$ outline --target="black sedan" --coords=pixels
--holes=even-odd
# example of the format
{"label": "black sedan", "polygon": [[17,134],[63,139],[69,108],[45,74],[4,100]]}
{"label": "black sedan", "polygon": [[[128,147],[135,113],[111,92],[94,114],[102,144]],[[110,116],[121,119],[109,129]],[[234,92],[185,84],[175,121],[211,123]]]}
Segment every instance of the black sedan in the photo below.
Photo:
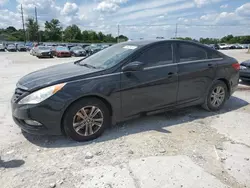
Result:
{"label": "black sedan", "polygon": [[250,60],[249,60],[242,62],[240,65],[240,79],[243,81],[250,81]]}
{"label": "black sedan", "polygon": [[86,52],[81,46],[73,46],[75,47],[71,47],[70,50],[72,56],[86,56],[87,53]]}
{"label": "black sedan", "polygon": [[87,58],[71,63],[67,63],[54,66],[31,73],[20,79],[11,101],[13,119],[24,131],[35,134],[44,134],[57,135],[65,133],[74,140],[83,141],[94,139],[101,135],[110,124],[126,120],[150,112],[158,112],[195,105],[201,105],[209,111],[216,111],[222,108],[226,101],[236,89],[238,84],[240,65],[236,60],[206,46],[196,43],[178,40],[157,40],[153,41],[135,41],[120,43],[105,49]]}

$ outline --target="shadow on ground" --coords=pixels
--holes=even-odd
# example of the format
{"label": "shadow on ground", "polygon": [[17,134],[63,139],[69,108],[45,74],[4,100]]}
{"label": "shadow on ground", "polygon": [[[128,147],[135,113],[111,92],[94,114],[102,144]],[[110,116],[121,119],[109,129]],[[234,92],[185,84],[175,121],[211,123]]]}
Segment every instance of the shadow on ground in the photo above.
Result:
{"label": "shadow on ground", "polygon": [[21,166],[26,162],[23,160],[15,160],[5,161],[1,160],[1,157],[0,159],[0,169],[1,167],[4,168],[16,168]]}
{"label": "shadow on ground", "polygon": [[192,122],[192,121],[222,114],[239,109],[249,104],[249,103],[239,98],[232,96],[226,103],[223,109],[217,112],[208,112],[200,107],[192,107],[170,111],[165,113],[152,116],[147,116],[135,119],[113,126],[108,130],[100,137],[94,141],[86,142],[79,143],[66,138],[63,136],[37,136],[24,133],[23,134],[26,138],[28,140],[32,143],[41,147],[49,148],[70,147],[80,146],[92,143],[93,142],[102,142],[115,139],[123,136],[128,135],[135,134],[139,132],[151,131],[152,130],[157,131],[168,134],[172,132],[167,130],[167,127],[173,126],[188,122]]}

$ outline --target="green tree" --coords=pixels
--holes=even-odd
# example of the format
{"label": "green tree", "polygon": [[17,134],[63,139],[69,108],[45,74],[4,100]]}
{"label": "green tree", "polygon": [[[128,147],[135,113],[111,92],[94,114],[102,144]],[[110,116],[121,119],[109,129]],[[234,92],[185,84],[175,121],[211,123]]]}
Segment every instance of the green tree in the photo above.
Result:
{"label": "green tree", "polygon": [[89,38],[90,42],[100,42],[98,39],[98,37],[95,31],[89,30],[91,31],[88,31]]}
{"label": "green tree", "polygon": [[81,31],[79,27],[77,25],[73,24],[72,26],[68,26],[64,31],[64,37],[65,41],[70,42],[77,42],[81,41],[82,37]]}
{"label": "green tree", "polygon": [[97,35],[98,38],[100,42],[103,42],[104,38],[105,35],[101,32],[100,31]]}
{"label": "green tree", "polygon": [[89,35],[87,30],[83,30],[85,31],[82,31],[82,38],[83,42],[89,42],[90,38],[89,40]]}
{"label": "green tree", "polygon": [[38,39],[38,34],[39,26],[34,19],[35,18],[29,18],[27,19],[25,24],[27,29],[26,29],[28,37],[28,40],[33,41],[37,41]]}
{"label": "green tree", "polygon": [[62,27],[60,25],[60,21],[57,19],[52,19],[50,22],[46,21],[45,23],[45,27],[44,36],[46,41],[60,41],[62,37]]}
{"label": "green tree", "polygon": [[10,26],[6,28],[6,32],[11,33],[16,32],[17,31],[15,27],[11,26]]}
{"label": "green tree", "polygon": [[[128,39],[126,36],[122,35],[121,36],[120,34],[119,39],[120,42],[127,41]],[[116,41],[117,39],[119,37],[116,37]]]}

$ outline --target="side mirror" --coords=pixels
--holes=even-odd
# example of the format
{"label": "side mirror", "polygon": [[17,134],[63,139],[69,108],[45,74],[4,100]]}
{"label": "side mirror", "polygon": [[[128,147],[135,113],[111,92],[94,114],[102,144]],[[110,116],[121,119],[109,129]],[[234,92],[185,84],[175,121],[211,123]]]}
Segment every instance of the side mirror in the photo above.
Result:
{"label": "side mirror", "polygon": [[143,67],[144,63],[137,61],[129,63],[128,64],[122,67],[122,71],[125,72],[130,72],[139,71],[143,70]]}

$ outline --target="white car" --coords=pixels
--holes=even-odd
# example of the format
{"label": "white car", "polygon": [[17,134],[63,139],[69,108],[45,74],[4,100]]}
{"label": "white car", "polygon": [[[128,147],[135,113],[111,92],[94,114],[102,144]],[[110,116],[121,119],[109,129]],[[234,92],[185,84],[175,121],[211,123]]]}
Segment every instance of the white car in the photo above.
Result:
{"label": "white car", "polygon": [[222,50],[229,49],[230,46],[228,44],[222,43],[220,45],[219,43],[219,48]]}

